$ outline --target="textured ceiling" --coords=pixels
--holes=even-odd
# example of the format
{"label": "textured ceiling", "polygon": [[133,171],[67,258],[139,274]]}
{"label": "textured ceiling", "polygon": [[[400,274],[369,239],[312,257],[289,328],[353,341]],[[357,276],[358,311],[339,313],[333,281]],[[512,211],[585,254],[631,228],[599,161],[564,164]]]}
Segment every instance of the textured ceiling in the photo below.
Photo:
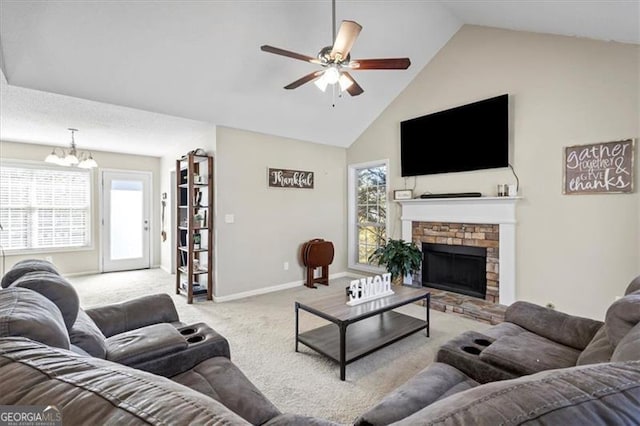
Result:
{"label": "textured ceiling", "polygon": [[351,53],[354,58],[409,56],[413,64],[407,71],[362,71],[352,73],[366,92],[360,96],[334,99],[311,84],[289,92],[281,87],[317,68],[311,64],[261,52],[258,47],[264,43],[313,56],[331,41],[331,1],[120,1],[116,2],[22,1],[0,0],[0,64],[10,85],[1,85],[0,138],[27,142],[66,141],[66,127],[89,128],[95,136],[85,140],[95,149],[162,155],[164,145],[176,139],[189,140],[205,137],[212,129],[209,123],[340,146],[349,146],[392,101],[464,23],[636,43],[640,43],[639,1],[522,1],[337,1],[337,20],[354,19],[364,27]]}

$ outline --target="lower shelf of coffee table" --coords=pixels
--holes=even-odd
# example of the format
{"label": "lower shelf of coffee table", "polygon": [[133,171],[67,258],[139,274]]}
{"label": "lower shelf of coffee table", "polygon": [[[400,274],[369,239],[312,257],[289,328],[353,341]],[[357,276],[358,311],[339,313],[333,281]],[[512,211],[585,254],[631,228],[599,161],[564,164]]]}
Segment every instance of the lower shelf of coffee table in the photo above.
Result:
{"label": "lower shelf of coffee table", "polygon": [[[351,324],[347,326],[346,336],[345,361],[347,363],[354,361],[374,351],[416,332],[427,328],[427,321],[393,311],[388,311],[383,313]],[[299,334],[298,341],[314,350],[340,362],[340,334],[338,324],[331,323],[327,325]]]}

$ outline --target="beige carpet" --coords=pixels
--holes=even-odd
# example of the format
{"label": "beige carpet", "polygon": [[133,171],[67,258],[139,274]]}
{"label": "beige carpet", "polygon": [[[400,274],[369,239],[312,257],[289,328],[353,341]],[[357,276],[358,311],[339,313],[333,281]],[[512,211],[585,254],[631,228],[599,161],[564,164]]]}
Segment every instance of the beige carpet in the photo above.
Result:
{"label": "beige carpet", "polygon": [[[189,323],[206,322],[230,341],[232,360],[265,395],[282,411],[315,416],[342,423],[351,423],[357,416],[432,362],[438,347],[447,340],[466,330],[485,330],[488,325],[450,314],[431,311],[431,337],[427,339],[423,332],[417,333],[346,366],[346,382],[339,381],[339,365],[302,345],[299,353],[294,353],[294,300],[303,301],[332,292],[343,292],[349,280],[345,278],[331,281],[330,287],[320,286],[317,291],[302,286],[292,289],[225,303],[201,301],[187,306],[185,297],[174,294],[174,277],[159,269],[113,273],[69,278],[79,292],[82,307],[98,306],[152,293],[168,293],[173,297],[182,321]],[[302,331],[324,324],[324,321],[307,313],[301,313],[300,324]],[[424,318],[424,308],[417,305],[411,305],[400,309],[405,313]]]}

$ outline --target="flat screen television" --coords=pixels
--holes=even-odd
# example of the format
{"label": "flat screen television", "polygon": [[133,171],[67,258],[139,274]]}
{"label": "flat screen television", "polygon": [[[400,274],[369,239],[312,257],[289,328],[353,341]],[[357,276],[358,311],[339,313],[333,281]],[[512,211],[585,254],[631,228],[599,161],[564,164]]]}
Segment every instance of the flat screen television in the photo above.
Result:
{"label": "flat screen television", "polygon": [[506,94],[401,122],[401,173],[402,177],[507,167],[509,162],[508,123],[508,95]]}

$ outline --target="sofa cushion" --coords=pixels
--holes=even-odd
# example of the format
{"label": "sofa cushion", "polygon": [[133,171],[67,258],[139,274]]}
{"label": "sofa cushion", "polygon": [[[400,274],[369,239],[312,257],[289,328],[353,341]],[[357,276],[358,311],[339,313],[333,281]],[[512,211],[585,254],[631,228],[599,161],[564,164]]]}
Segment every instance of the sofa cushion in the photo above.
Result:
{"label": "sofa cushion", "polygon": [[618,344],[611,357],[611,361],[635,361],[640,360],[640,323],[637,323],[625,336]]}
{"label": "sofa cushion", "polygon": [[236,366],[227,357],[213,357],[199,364],[189,371],[173,377],[172,380],[198,391],[216,400],[252,424],[260,425],[279,415],[280,411],[258,390]]}
{"label": "sofa cushion", "polygon": [[515,324],[508,322],[502,322],[487,329],[482,331],[482,335],[483,334],[494,339],[497,339],[503,336],[513,335],[517,335],[526,331],[527,330]]}
{"label": "sofa cushion", "polygon": [[117,334],[141,328],[150,325],[160,323],[177,323],[179,319],[174,303],[170,296],[166,294],[155,294],[137,298],[119,303],[111,304],[95,308],[86,309],[86,312],[96,324],[107,338]]}
{"label": "sofa cushion", "polygon": [[612,345],[616,346],[625,336],[640,320],[640,290],[629,294],[614,302],[609,308],[606,313],[605,319],[606,333]]}
{"label": "sofa cushion", "polygon": [[230,349],[227,339],[222,336],[204,323],[197,323],[177,328],[177,330],[186,340],[188,346],[186,349],[159,357],[154,358],[144,362],[139,362],[135,364],[135,368],[150,372],[167,377],[172,377],[189,370],[209,358],[220,356],[226,357],[230,359]]}
{"label": "sofa cushion", "polygon": [[475,424],[490,425],[504,424],[509,425],[534,424],[559,425],[628,425],[637,424],[640,395],[640,361],[626,363],[608,363],[574,367],[561,370],[547,371],[510,380],[491,383],[462,392],[445,399],[440,400],[395,424],[400,425],[469,425]]}
{"label": "sofa cushion", "polygon": [[403,385],[385,397],[382,401],[359,417],[355,422],[356,426],[375,425],[385,425],[395,422],[416,412],[438,400],[462,391],[478,386],[479,384],[455,368],[447,364],[435,362],[412,378]]}
{"label": "sofa cushion", "polygon": [[73,286],[64,278],[55,273],[44,271],[28,272],[12,282],[11,287],[21,287],[30,289],[41,294],[54,303],[59,309],[62,314],[67,330],[71,329],[77,317],[79,306],[79,298]]}
{"label": "sofa cushion", "polygon": [[480,360],[488,363],[522,375],[535,373],[546,370],[574,366],[580,354],[579,350],[557,343],[533,333],[525,332],[515,336],[503,336],[492,343],[480,353]]}
{"label": "sofa cushion", "polygon": [[69,349],[70,341],[62,316],[57,306],[48,299],[40,294],[25,288],[11,287],[0,291],[0,337],[13,336],[20,336],[59,348]]}
{"label": "sofa cushion", "polygon": [[635,292],[640,290],[640,275],[639,275],[630,282],[625,291],[625,295],[628,295]]}
{"label": "sofa cushion", "polygon": [[106,346],[105,337],[90,317],[86,314],[84,310],[80,308],[78,312],[77,318],[69,334],[71,343],[81,348],[92,356],[104,359],[106,356]]}
{"label": "sofa cushion", "polygon": [[288,413],[285,413],[273,418],[262,426],[339,426],[339,424],[329,421],[322,419],[306,416]]}
{"label": "sofa cushion", "polygon": [[522,301],[518,301],[509,306],[505,313],[505,321],[513,323],[522,327],[531,332],[544,337],[548,339],[576,349],[583,350],[592,339],[598,329],[602,326],[602,322],[587,318],[579,317],[571,315],[527,302]]}
{"label": "sofa cushion", "polygon": [[162,323],[144,327],[110,337],[106,339],[106,359],[123,364],[133,366],[138,363],[142,363],[150,360],[186,349],[188,345],[183,336],[170,324]]}
{"label": "sofa cushion", "polygon": [[0,395],[0,405],[54,405],[61,411],[63,424],[91,425],[135,425],[139,424],[160,425],[247,425],[248,423],[213,399],[165,378],[97,358],[80,356],[68,351],[52,348],[20,338],[0,338],[0,376],[2,380],[2,391]]}
{"label": "sofa cushion", "polygon": [[[466,331],[443,344],[438,350],[436,354],[435,361],[447,364],[454,367],[472,379],[480,383],[484,383],[514,378],[519,375],[505,369],[488,363],[480,359],[479,355],[485,348],[495,340],[487,335],[473,331]],[[521,333],[527,332],[522,329]]]}
{"label": "sofa cushion", "polygon": [[17,279],[26,273],[40,271],[45,271],[58,274],[58,272],[52,263],[41,259],[27,259],[17,262],[2,278],[0,284],[2,288],[7,288]]}
{"label": "sofa cushion", "polygon": [[607,336],[606,327],[603,325],[590,342],[578,358],[576,365],[583,365],[607,362],[609,362],[614,351],[614,348],[611,344]]}

